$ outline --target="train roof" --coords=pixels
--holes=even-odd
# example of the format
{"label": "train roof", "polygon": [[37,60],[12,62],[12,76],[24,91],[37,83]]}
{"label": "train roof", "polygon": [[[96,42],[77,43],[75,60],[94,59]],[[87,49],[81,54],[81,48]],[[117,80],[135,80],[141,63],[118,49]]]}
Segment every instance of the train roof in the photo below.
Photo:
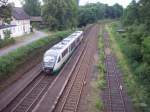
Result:
{"label": "train roof", "polygon": [[62,40],[62,41],[55,45],[53,47],[46,51],[45,55],[52,55],[56,56],[61,53],[72,43],[73,43],[75,39],[79,37],[83,32],[84,31],[77,31],[73,33],[66,38]]}

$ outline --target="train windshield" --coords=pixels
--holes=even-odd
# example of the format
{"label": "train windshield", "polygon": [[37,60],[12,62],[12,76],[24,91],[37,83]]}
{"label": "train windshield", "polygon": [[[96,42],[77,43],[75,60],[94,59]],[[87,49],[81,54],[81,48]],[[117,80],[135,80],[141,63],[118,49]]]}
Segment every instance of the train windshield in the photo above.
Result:
{"label": "train windshield", "polygon": [[56,55],[48,54],[50,55],[46,54],[44,56],[43,62],[44,60],[44,64],[48,67],[54,67],[55,63],[57,59],[57,56]]}

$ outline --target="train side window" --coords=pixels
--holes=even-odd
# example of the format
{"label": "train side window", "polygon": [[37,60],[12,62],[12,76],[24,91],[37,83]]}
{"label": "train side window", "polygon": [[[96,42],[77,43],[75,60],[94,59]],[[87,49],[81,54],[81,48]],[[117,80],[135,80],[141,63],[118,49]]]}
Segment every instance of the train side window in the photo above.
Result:
{"label": "train side window", "polygon": [[59,56],[57,63],[59,63],[61,59]]}
{"label": "train side window", "polygon": [[71,50],[73,50],[75,46],[75,42],[74,41],[71,45]]}
{"label": "train side window", "polygon": [[62,57],[64,57],[68,52],[68,47],[66,50],[64,50],[63,54],[62,52]]}

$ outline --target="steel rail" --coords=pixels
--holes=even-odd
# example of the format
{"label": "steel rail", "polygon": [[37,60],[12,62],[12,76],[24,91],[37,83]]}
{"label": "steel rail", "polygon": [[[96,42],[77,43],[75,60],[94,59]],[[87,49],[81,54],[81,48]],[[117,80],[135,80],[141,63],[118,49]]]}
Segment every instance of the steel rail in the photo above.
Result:
{"label": "steel rail", "polygon": [[[117,93],[114,94],[116,95],[120,98],[122,106],[122,108],[121,108],[123,112],[126,112],[125,102],[123,96],[122,89],[120,87],[121,84],[119,80],[117,75],[118,73],[117,74],[117,69],[115,63],[113,59],[113,55],[111,54],[109,54],[109,55],[105,53],[107,55],[104,62],[105,62],[105,65],[107,69],[106,78],[107,76],[108,90],[108,95],[109,99],[108,97],[109,103],[109,110],[110,108],[109,112],[113,112],[113,107],[112,105],[118,102],[113,102],[112,94],[111,91],[112,93],[111,82],[112,77],[111,76],[112,74],[108,72],[110,72],[110,68],[108,67],[112,67],[113,74],[114,74],[113,76],[115,81],[117,85],[117,91],[119,91],[119,94]],[[104,42],[105,46],[104,44],[104,49],[108,48],[110,47],[109,42],[109,38],[108,36],[104,36]],[[111,65],[108,64],[110,63]]]}

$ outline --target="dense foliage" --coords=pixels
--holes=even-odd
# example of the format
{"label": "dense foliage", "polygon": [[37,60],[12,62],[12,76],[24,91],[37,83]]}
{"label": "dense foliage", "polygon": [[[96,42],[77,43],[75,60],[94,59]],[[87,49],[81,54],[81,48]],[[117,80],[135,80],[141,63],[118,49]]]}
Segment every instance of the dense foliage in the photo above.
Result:
{"label": "dense foliage", "polygon": [[[41,7],[41,15],[42,15],[45,26],[49,28],[49,30],[62,30],[70,28],[73,28],[77,26],[84,26],[89,23],[93,23],[99,20],[104,19],[110,18],[111,19],[115,19],[121,17],[123,13],[123,7],[118,4],[112,5],[114,6],[109,6],[106,4],[96,3],[92,4],[88,4],[84,6],[79,6],[79,0],[43,0],[43,4]],[[39,0],[25,0],[24,3],[24,8],[27,13],[32,16],[40,15],[40,5]]]}
{"label": "dense foliage", "polygon": [[11,14],[11,7],[9,3],[8,5],[8,0],[0,0],[0,21],[9,23],[10,22]]}
{"label": "dense foliage", "polygon": [[61,30],[74,27],[77,25],[77,1],[75,0],[43,0],[44,4],[42,8],[42,14],[44,21],[46,25],[47,26],[48,26],[50,30],[54,30],[56,29]]}
{"label": "dense foliage", "polygon": [[7,38],[9,39],[0,39],[0,48],[3,48],[4,47],[15,43],[15,39],[11,38]]}
{"label": "dense foliage", "polygon": [[61,40],[61,39],[65,37],[69,34],[70,34],[71,31],[61,31],[63,32],[58,32],[55,34],[51,36],[43,38],[32,43],[26,46],[19,48],[14,51],[9,53],[8,55],[0,57],[0,80],[2,80],[2,79],[7,77],[11,75],[17,70],[18,70],[18,66],[19,67],[23,64],[27,62],[27,60],[31,58],[31,57],[35,57],[36,55],[40,55],[39,52],[40,51],[42,51],[41,55],[42,54],[43,56],[43,52],[50,46]]}
{"label": "dense foliage", "polygon": [[150,107],[150,11],[149,13],[150,7],[150,1],[148,0],[140,0],[137,2],[134,0],[133,0],[129,6],[126,9],[122,18],[122,21],[127,30],[126,36],[128,45],[129,45],[126,49],[126,54],[129,58],[130,59],[130,63],[134,72],[136,76],[135,76],[137,81],[141,87],[145,92],[145,99],[142,99],[146,105],[147,108],[143,109],[144,112],[150,112],[150,108],[147,107]]}
{"label": "dense foliage", "polygon": [[95,4],[91,3],[93,4],[88,4],[84,6],[80,6],[78,11],[79,21],[79,26],[84,26],[89,23],[93,23],[99,20],[104,19],[115,19],[121,17],[123,13],[123,7],[118,4],[112,5],[114,6],[109,6],[105,4],[99,3],[93,3]]}
{"label": "dense foliage", "polygon": [[15,39],[13,38],[11,38],[11,31],[9,30],[5,30],[3,31],[4,35],[4,40],[3,38],[2,40],[0,36],[0,48],[4,47],[8,45],[14,44],[15,43]]}
{"label": "dense foliage", "polygon": [[40,16],[41,14],[41,5],[39,1],[40,0],[24,0],[23,7],[27,14],[31,16]]}

